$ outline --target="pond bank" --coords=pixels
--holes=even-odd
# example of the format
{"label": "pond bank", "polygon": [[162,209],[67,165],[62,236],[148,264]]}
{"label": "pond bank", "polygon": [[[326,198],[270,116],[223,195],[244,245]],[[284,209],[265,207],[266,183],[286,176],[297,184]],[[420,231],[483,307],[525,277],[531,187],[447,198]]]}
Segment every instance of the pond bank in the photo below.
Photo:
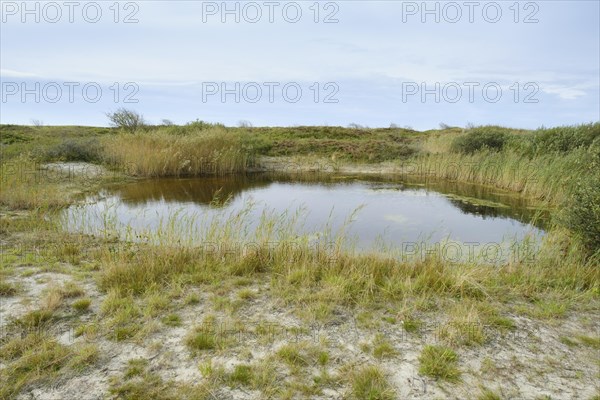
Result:
{"label": "pond bank", "polygon": [[[2,382],[16,382],[1,389],[4,397],[51,399],[80,397],[83,390],[90,399],[110,397],[203,398],[360,398],[369,390],[383,398],[477,398],[491,392],[502,398],[592,398],[597,392],[598,300],[593,291],[594,277],[583,274],[570,258],[547,251],[535,263],[483,269],[470,265],[448,266],[432,261],[416,265],[392,265],[376,258],[340,259],[338,263],[323,265],[320,260],[289,253],[275,253],[275,259],[249,258],[227,253],[209,259],[184,251],[105,240],[61,231],[53,224],[50,211],[3,212],[1,318],[4,335],[0,349]],[[82,182],[75,176],[56,183],[55,191],[66,193],[82,187],[93,191],[99,178]],[[33,354],[51,362],[52,368],[43,367],[32,375],[25,367],[34,361]],[[356,174],[382,167],[354,166],[342,174]],[[36,331],[44,336],[39,339],[45,346],[29,347]]]}

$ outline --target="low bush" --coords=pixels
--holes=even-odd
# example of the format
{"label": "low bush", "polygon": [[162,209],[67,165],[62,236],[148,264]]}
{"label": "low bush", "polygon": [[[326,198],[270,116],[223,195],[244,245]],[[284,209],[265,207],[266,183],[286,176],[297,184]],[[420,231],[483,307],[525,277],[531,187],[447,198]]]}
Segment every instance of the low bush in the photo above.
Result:
{"label": "low bush", "polygon": [[451,145],[451,150],[457,153],[472,154],[479,151],[486,150],[498,151],[502,150],[509,139],[510,135],[505,128],[496,127],[490,126],[471,129],[467,134],[458,137],[454,139]]}
{"label": "low bush", "polygon": [[49,161],[70,161],[93,162],[98,162],[101,158],[101,147],[97,139],[66,139],[54,146],[48,148],[42,156],[43,159]]}
{"label": "low bush", "polygon": [[561,217],[562,223],[579,237],[590,253],[595,253],[600,252],[600,172],[598,172],[600,165],[597,165],[595,174],[591,170],[589,175],[583,176],[579,179],[571,196],[563,210]]}

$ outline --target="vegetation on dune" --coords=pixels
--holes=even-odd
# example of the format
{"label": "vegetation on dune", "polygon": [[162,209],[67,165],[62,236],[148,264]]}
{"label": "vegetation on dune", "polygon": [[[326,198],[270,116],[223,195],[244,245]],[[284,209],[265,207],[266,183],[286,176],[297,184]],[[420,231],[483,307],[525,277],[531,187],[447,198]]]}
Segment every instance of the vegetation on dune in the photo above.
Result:
{"label": "vegetation on dune", "polygon": [[[0,397],[13,398],[25,388],[44,384],[59,376],[74,376],[98,361],[99,353],[95,345],[63,345],[43,330],[68,320],[79,322],[74,335],[88,338],[100,333],[113,341],[132,340],[140,342],[159,329],[182,329],[187,326],[185,306],[218,312],[220,318],[235,316],[237,310],[264,299],[264,291],[303,320],[325,322],[362,310],[374,314],[395,310],[385,318],[386,324],[400,323],[408,335],[419,335],[425,314],[439,311],[447,325],[435,333],[443,343],[423,346],[419,359],[419,374],[456,384],[466,371],[460,349],[487,345],[492,339],[484,327],[507,333],[517,328],[516,313],[543,320],[563,318],[572,310],[596,306],[600,279],[600,123],[529,131],[497,127],[449,128],[421,133],[397,128],[382,129],[326,127],[269,128],[232,128],[196,121],[183,126],[138,124],[135,129],[115,128],[0,126],[2,180],[1,211],[30,210],[17,218],[1,218],[0,231],[14,239],[44,244],[53,243],[57,246],[39,262],[27,259],[21,264],[45,271],[64,271],[67,265],[96,284],[102,296],[84,292],[82,285],[70,282],[43,291],[41,308],[27,312],[9,326],[20,334],[0,340],[0,359],[7,367],[0,370]],[[260,166],[260,157],[291,155],[340,163],[387,162],[403,174],[483,184],[508,189],[546,202],[555,218],[535,259],[520,259],[493,268],[468,262],[449,264],[435,255],[419,260],[400,260],[378,252],[357,254],[343,249],[344,233],[323,232],[323,236],[338,246],[317,252],[307,236],[298,236],[294,227],[303,220],[301,214],[279,216],[267,213],[251,230],[248,209],[232,215],[221,224],[203,224],[207,240],[222,245],[209,251],[178,240],[169,221],[146,242],[116,241],[109,231],[103,239],[65,233],[54,211],[73,203],[74,194],[94,190],[113,178],[218,175],[243,172]],[[211,398],[219,387],[252,389],[271,397],[316,396],[328,385],[342,389],[347,397],[381,399],[398,397],[385,369],[372,362],[385,364],[402,352],[395,342],[382,335],[372,335],[362,354],[370,360],[361,367],[335,358],[320,344],[286,343],[264,358],[224,367],[212,364],[210,356],[230,350],[230,341],[213,337],[207,327],[217,328],[218,318],[205,313],[203,326],[195,324],[185,329],[182,343],[191,356],[201,359],[202,384],[194,386],[164,380],[147,362],[131,360],[122,376],[112,377],[109,392],[121,398]],[[112,178],[52,175],[41,164],[48,161],[82,161],[98,163],[115,171]],[[3,254],[0,266],[0,296],[17,296],[23,288],[8,279],[28,274]],[[577,341],[567,338],[562,341],[571,346],[599,347],[597,338],[581,336]],[[230,250],[251,238],[255,246],[244,252]],[[260,287],[243,287],[260,281]],[[496,398],[491,391],[483,397]]]}
{"label": "vegetation on dune", "polygon": [[454,152],[469,154],[484,150],[494,151],[498,151],[502,150],[509,137],[505,128],[491,126],[471,129],[469,132],[464,135],[460,136],[453,140],[451,150]]}

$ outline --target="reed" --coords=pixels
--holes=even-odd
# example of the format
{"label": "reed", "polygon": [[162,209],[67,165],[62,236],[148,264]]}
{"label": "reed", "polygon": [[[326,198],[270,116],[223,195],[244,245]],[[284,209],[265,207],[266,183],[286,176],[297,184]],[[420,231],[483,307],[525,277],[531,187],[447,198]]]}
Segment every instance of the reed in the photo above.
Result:
{"label": "reed", "polygon": [[559,204],[566,200],[571,193],[574,179],[585,171],[583,160],[588,158],[586,150],[580,150],[561,157],[557,157],[553,155],[544,155],[533,159],[507,152],[500,152],[484,151],[473,154],[447,153],[422,155],[409,162],[402,162],[403,173],[426,178],[430,177],[454,181],[459,181],[492,186],[520,193],[525,196],[547,201],[552,204]]}
{"label": "reed", "polygon": [[252,150],[244,145],[241,134],[221,127],[214,127],[206,130],[193,131],[182,135],[172,134],[168,130],[160,129],[150,132],[135,134],[121,133],[105,139],[103,143],[103,156],[107,164],[130,175],[141,177],[220,175],[245,171],[253,162]]}

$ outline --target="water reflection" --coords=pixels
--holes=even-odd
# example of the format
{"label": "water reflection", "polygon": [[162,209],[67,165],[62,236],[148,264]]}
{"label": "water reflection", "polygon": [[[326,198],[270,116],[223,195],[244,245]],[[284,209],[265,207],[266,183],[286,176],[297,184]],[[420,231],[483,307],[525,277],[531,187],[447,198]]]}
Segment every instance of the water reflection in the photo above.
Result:
{"label": "water reflection", "polygon": [[539,238],[543,235],[544,215],[533,209],[524,199],[487,187],[459,184],[450,182],[402,180],[392,177],[367,178],[363,176],[307,175],[293,177],[268,174],[255,174],[210,178],[145,180],[109,187],[100,199],[93,199],[82,207],[73,207],[66,212],[69,229],[94,233],[94,227],[100,229],[109,220],[121,231],[131,233],[158,230],[166,224],[197,224],[199,229],[191,231],[187,226],[187,237],[198,236],[197,241],[202,241],[202,228],[208,221],[227,217],[246,209],[249,203],[255,205],[243,213],[250,222],[247,227],[250,237],[267,209],[275,215],[290,214],[301,208],[305,210],[297,234],[318,234],[326,224],[333,233],[344,227],[350,214],[360,209],[346,232],[358,248],[370,248],[376,244],[384,243],[389,247],[399,247],[406,243],[454,241],[469,243],[519,241],[527,237]]}
{"label": "water reflection", "polygon": [[276,183],[300,184],[307,187],[336,187],[340,189],[358,184],[367,185],[371,191],[392,191],[421,190],[445,195],[449,202],[465,214],[479,215],[483,218],[509,218],[544,229],[549,215],[542,210],[532,206],[528,200],[512,193],[499,191],[498,189],[478,185],[444,181],[431,180],[425,181],[405,178],[399,183],[397,177],[348,176],[338,176],[326,174],[303,175],[295,176],[259,173],[248,175],[231,175],[223,177],[189,178],[179,179],[173,178],[144,180],[112,187],[106,192],[110,195],[118,197],[125,205],[144,205],[159,201],[170,203],[194,203],[200,205],[223,206],[227,200],[233,201],[246,192],[268,187]]}

